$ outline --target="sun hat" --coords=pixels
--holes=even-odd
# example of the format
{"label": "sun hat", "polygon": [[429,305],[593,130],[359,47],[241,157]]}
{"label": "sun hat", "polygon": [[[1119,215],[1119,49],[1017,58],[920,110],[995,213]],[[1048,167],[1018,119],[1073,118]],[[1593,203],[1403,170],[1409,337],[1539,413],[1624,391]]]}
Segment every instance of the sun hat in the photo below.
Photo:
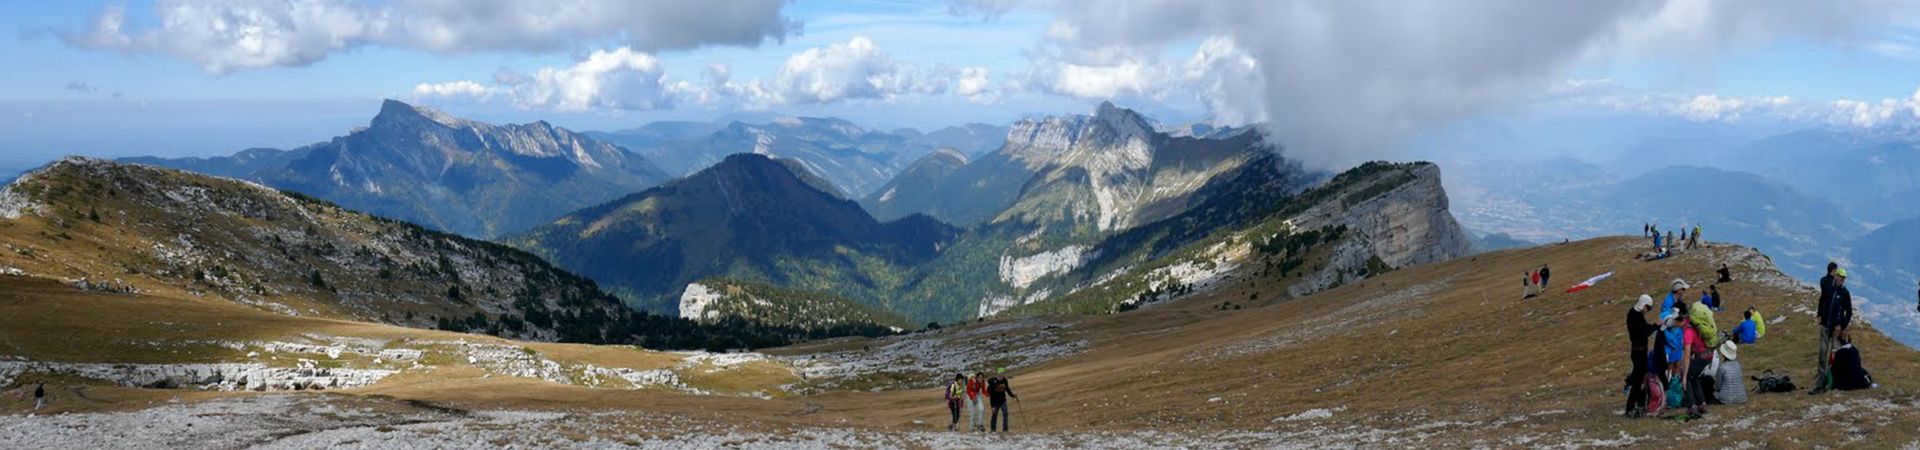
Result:
{"label": "sun hat", "polygon": [[1731,342],[1727,342],[1719,348],[1720,355],[1726,360],[1737,360],[1737,347],[1735,343]]}
{"label": "sun hat", "polygon": [[1672,289],[1676,291],[1690,289],[1690,285],[1683,279],[1676,278],[1672,283]]}
{"label": "sun hat", "polygon": [[1635,311],[1646,311],[1651,307],[1652,299],[1649,295],[1641,294],[1633,308]]}

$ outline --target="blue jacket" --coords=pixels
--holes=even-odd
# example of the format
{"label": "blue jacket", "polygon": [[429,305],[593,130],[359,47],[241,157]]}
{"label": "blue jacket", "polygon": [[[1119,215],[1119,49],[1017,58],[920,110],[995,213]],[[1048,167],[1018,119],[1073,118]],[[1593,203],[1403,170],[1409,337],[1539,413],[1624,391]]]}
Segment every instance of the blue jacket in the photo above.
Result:
{"label": "blue jacket", "polygon": [[1666,337],[1663,350],[1669,364],[1677,363],[1684,357],[1684,327],[1668,327],[1662,330]]}
{"label": "blue jacket", "polygon": [[1749,319],[1741,322],[1733,332],[1737,343],[1742,344],[1753,344],[1758,340],[1757,325],[1753,320]]}
{"label": "blue jacket", "polygon": [[1720,309],[1720,305],[1717,304],[1708,292],[1702,292],[1700,299],[1700,303],[1704,304],[1710,308],[1717,311]]}
{"label": "blue jacket", "polygon": [[1664,299],[1659,314],[1664,315],[1668,312],[1674,310],[1675,305],[1680,302],[1675,292],[1670,292]]}

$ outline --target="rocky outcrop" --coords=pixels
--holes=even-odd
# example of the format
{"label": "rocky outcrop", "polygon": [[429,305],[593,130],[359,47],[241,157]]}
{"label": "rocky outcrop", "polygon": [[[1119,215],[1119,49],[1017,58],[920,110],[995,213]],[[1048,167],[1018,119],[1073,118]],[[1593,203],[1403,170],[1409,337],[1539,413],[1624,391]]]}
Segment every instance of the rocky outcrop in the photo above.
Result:
{"label": "rocky outcrop", "polygon": [[337,368],[322,368],[308,363],[299,367],[271,367],[256,363],[162,364],[65,363],[0,361],[0,381],[9,381],[25,373],[34,373],[64,375],[107,381],[129,387],[173,389],[180,388],[226,391],[246,390],[253,391],[284,391],[342,389],[368,386],[396,372],[392,370]]}
{"label": "rocky outcrop", "polygon": [[1429,163],[1404,164],[1404,169],[1383,173],[1362,184],[1355,186],[1292,217],[1293,223],[1303,229],[1343,225],[1356,232],[1370,244],[1373,254],[1394,267],[1404,267],[1453,259],[1470,254],[1469,239],[1450,211],[1447,196],[1442,186],[1439,166]]}

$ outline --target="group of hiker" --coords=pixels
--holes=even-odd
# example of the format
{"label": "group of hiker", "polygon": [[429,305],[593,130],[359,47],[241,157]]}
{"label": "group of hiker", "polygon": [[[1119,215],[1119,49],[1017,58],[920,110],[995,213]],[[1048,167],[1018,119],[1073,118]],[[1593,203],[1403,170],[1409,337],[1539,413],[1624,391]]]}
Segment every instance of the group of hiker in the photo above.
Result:
{"label": "group of hiker", "polygon": [[1648,253],[1642,254],[1639,258],[1648,261],[1663,259],[1671,256],[1675,250],[1691,250],[1703,245],[1701,237],[1702,230],[1700,226],[1696,225],[1689,231],[1683,227],[1677,235],[1673,230],[1667,230],[1663,236],[1657,225],[1647,223],[1643,228],[1642,238],[1650,238],[1652,243],[1652,250]]}
{"label": "group of hiker", "polygon": [[994,377],[988,378],[984,372],[976,372],[971,378],[963,373],[957,374],[945,389],[945,396],[951,415],[948,431],[956,431],[964,410],[969,418],[969,431],[980,432],[1008,432],[1011,425],[1008,398],[1018,400],[1019,396],[1014,393],[1005,374],[1005,368],[998,368]]}
{"label": "group of hiker", "polygon": [[[1696,419],[1706,415],[1708,404],[1741,404],[1747,400],[1743,369],[1738,354],[1740,345],[1755,345],[1766,333],[1766,323],[1759,309],[1750,307],[1743,312],[1743,320],[1732,332],[1722,334],[1713,315],[1723,307],[1716,288],[1696,298],[1686,294],[1692,287],[1683,279],[1674,279],[1658,310],[1654,309],[1653,297],[1642,294],[1626,316],[1632,369],[1624,383],[1628,398],[1624,414],[1629,417],[1659,416]],[[1658,321],[1649,320],[1648,315],[1657,311]]]}
{"label": "group of hiker", "polygon": [[1548,266],[1542,265],[1541,269],[1528,271],[1523,277],[1523,299],[1530,299],[1544,292],[1550,280],[1550,270]]}
{"label": "group of hiker", "polygon": [[[1719,279],[1696,298],[1687,294],[1693,288],[1684,278],[1671,281],[1665,298],[1656,306],[1653,296],[1641,295],[1626,316],[1632,370],[1624,381],[1627,398],[1624,415],[1631,418],[1652,416],[1690,420],[1704,417],[1709,405],[1743,404],[1748,398],[1744,372],[1739,356],[1739,347],[1755,345],[1765,337],[1768,325],[1759,308],[1749,307],[1742,312],[1742,320],[1733,330],[1721,331],[1714,315],[1727,307],[1717,286],[1733,280],[1730,268],[1723,264],[1717,271]],[[1815,307],[1820,329],[1816,373],[1810,395],[1833,391],[1878,388],[1864,367],[1859,350],[1853,345],[1849,329],[1854,323],[1854,303],[1846,286],[1847,270],[1829,262],[1827,273],[1820,281],[1820,292]],[[1794,389],[1790,378],[1769,373],[1767,377],[1755,377],[1761,384],[1759,392],[1788,392]],[[1649,237],[1661,239],[1650,225],[1646,230]],[[1699,239],[1697,230],[1686,238]]]}

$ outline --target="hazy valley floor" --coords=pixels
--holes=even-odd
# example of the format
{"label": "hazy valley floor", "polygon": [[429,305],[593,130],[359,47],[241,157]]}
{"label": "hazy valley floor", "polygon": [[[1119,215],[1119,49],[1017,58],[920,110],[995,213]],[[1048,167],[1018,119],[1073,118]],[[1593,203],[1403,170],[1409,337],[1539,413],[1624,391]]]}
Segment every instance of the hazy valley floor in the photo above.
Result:
{"label": "hazy valley floor", "polygon": [[[1814,350],[1808,289],[1775,271],[1765,256],[1744,247],[1717,245],[1658,262],[1637,262],[1638,239],[1608,238],[1483,255],[1398,271],[1292,301],[1245,279],[1178,301],[1119,315],[1020,319],[879,339],[839,339],[745,355],[656,352],[630,348],[530,343],[334,320],[293,318],[205,300],[83,292],[41,279],[0,278],[0,363],[69,367],[82,363],[169,365],[227,362],[302,369],[393,371],[368,385],[302,392],[135,388],[60,369],[0,371],[0,447],[21,448],[469,448],[515,447],[609,448],[1143,448],[1618,447],[1623,446],[1920,448],[1920,354],[1871,332],[1856,340],[1881,389],[1821,395],[1759,394],[1749,404],[1714,407],[1705,419],[1689,422],[1620,419],[1626,343],[1622,317],[1632,298],[1682,276],[1703,285],[1722,262],[1732,265],[1737,281],[1720,286],[1727,304],[1717,321],[1729,330],[1748,305],[1779,318],[1762,342],[1740,349],[1749,376],[1771,369],[1809,381]],[[981,370],[1008,365],[1021,400],[1012,409],[1016,434],[993,436],[944,432],[948,416],[935,384],[955,370]],[[1553,266],[1555,293],[1523,301],[1513,278],[1544,263]],[[1608,270],[1616,275],[1577,295],[1556,291]],[[31,389],[46,381],[53,404],[32,412]]]}

